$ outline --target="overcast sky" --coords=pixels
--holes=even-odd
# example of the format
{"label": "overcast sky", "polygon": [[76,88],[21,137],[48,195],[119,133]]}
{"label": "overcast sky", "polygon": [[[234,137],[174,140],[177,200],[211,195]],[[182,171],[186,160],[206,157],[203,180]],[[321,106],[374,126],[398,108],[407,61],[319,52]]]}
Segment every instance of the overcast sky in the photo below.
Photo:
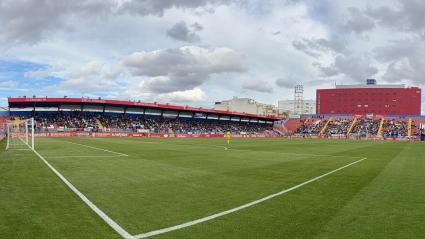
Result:
{"label": "overcast sky", "polygon": [[110,0],[0,0],[0,105],[6,105],[6,97],[19,95],[93,97],[132,99],[204,106],[212,106],[214,102],[235,96],[250,97],[262,102],[276,104],[279,99],[293,99],[293,85],[298,84],[305,85],[305,98],[315,98],[315,88],[330,88],[337,84],[363,83],[366,78],[376,78],[379,83],[401,83],[411,86],[424,86],[425,66],[425,0],[350,0],[342,1],[320,0]]}

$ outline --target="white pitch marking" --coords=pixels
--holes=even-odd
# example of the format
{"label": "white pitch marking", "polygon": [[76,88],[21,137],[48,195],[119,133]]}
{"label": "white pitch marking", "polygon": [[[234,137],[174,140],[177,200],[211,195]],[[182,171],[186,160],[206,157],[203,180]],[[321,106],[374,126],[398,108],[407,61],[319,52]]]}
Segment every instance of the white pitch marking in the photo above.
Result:
{"label": "white pitch marking", "polygon": [[251,202],[232,209],[215,214],[202,218],[174,226],[140,234],[134,236],[135,238],[140,239],[149,237],[177,230],[195,225],[204,222],[220,217],[224,216],[231,213],[250,207],[268,200],[299,188],[318,180],[322,178],[346,168],[363,161],[368,158],[363,158],[336,169],[329,172],[316,177],[297,185],[279,192]]}
{"label": "white pitch marking", "polygon": [[104,158],[121,157],[125,157],[122,155],[118,155],[114,156],[108,155],[106,156],[50,156],[48,157],[49,159],[54,158]]}
{"label": "white pitch marking", "polygon": [[[164,144],[164,142],[154,141],[142,141],[144,140],[136,141],[132,140],[128,140],[124,143],[126,144],[128,143],[132,143],[139,144],[137,143],[152,144]],[[90,137],[86,139],[97,141],[101,141],[106,142],[103,138]]]}
{"label": "white pitch marking", "polygon": [[72,144],[79,145],[85,147],[94,149],[99,150],[106,152],[107,152],[123,156],[130,156],[128,155],[123,153],[115,152],[110,150],[99,148],[92,146],[82,144],[68,141],[60,141],[62,142],[66,142]]}
{"label": "white pitch marking", "polygon": [[134,237],[125,230],[100,209],[93,203],[82,193],[72,184],[58,171],[40,154],[34,149],[30,149],[42,160],[42,162],[46,164],[48,168],[50,168],[52,172],[62,180],[80,199],[88,206],[114,230],[125,239],[135,239]]}
{"label": "white pitch marking", "polygon": [[9,149],[7,150],[14,151],[28,151],[31,149]]}

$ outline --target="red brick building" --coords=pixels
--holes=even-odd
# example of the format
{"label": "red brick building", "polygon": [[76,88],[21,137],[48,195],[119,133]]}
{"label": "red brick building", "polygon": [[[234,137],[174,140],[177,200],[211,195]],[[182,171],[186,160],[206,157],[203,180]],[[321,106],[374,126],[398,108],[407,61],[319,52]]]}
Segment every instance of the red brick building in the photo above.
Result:
{"label": "red brick building", "polygon": [[376,80],[369,79],[365,85],[338,85],[333,89],[318,89],[316,93],[316,110],[317,114],[349,114],[364,115],[368,114],[381,115],[421,115],[421,89],[417,87],[405,87],[405,85],[380,85],[376,84]]}

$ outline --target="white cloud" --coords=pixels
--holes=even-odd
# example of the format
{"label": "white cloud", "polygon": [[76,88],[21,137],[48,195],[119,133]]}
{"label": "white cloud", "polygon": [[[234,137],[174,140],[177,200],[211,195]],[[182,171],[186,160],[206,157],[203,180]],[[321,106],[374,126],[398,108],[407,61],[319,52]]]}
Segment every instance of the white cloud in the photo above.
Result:
{"label": "white cloud", "polygon": [[[291,0],[287,1],[273,0],[269,1],[251,0],[234,1],[218,0],[124,0],[92,0],[70,1],[5,0],[0,2],[0,36],[2,59],[29,61],[49,66],[42,70],[28,70],[24,77],[35,79],[35,83],[44,86],[33,90],[35,94],[41,91],[43,95],[52,93],[130,98],[138,97],[146,101],[180,101],[184,96],[194,94],[198,104],[209,104],[235,95],[255,98],[260,101],[273,103],[282,98],[292,98],[292,88],[295,83],[305,84],[305,98],[314,98],[316,87],[332,87],[334,82],[343,83],[363,82],[365,78],[373,76],[380,82],[404,82],[415,85],[423,86],[424,64],[421,56],[425,55],[423,17],[424,1],[417,0],[337,1]],[[9,76],[2,79],[14,79]]]}
{"label": "white cloud", "polygon": [[151,78],[142,82],[140,90],[151,93],[164,93],[182,90],[187,90],[201,85],[209,79],[211,74],[216,74],[234,72],[244,72],[244,67],[241,54],[229,48],[216,48],[211,50],[204,48],[192,46],[188,46],[175,49],[170,49],[158,50],[150,52],[136,52],[125,58],[122,64],[128,68],[133,76],[145,76]]}
{"label": "white cloud", "polygon": [[18,85],[16,81],[9,80],[7,81],[0,81],[0,88],[9,89],[17,88]]}
{"label": "white cloud", "polygon": [[369,57],[365,56],[350,56],[338,55],[335,59],[334,63],[329,66],[319,66],[319,70],[321,71],[321,77],[330,77],[337,76],[341,74],[347,77],[353,81],[362,82],[367,78],[373,77],[374,75],[378,73],[378,69],[372,64]]}
{"label": "white cloud", "polygon": [[352,31],[358,34],[360,34],[364,32],[372,30],[375,27],[375,23],[373,19],[369,16],[358,9],[356,8],[348,8],[348,11],[350,16],[349,18],[343,27],[348,31]]}
{"label": "white cloud", "polygon": [[89,18],[104,21],[110,18],[122,15],[128,15],[145,16],[150,15],[163,16],[165,10],[174,8],[187,9],[195,9],[215,5],[228,4],[232,1],[220,0],[128,0],[123,1],[119,0],[80,0],[76,1],[60,0],[49,1],[29,0],[4,0],[0,2],[0,25],[5,29],[0,39],[6,42],[10,42],[19,44],[23,43],[34,44],[46,38],[54,32],[62,30],[71,31],[77,30],[79,26],[71,23],[70,19],[75,18],[80,20],[84,18]]}
{"label": "white cloud", "polygon": [[198,88],[193,88],[195,89],[182,91],[177,91],[159,95],[159,99],[164,101],[173,102],[185,103],[190,102],[197,102],[205,100],[206,97],[205,92]]}
{"label": "white cloud", "polygon": [[198,42],[200,41],[200,37],[196,32],[201,30],[204,28],[198,23],[193,23],[190,30],[185,21],[180,21],[167,30],[166,34],[167,36],[179,41],[186,42]]}
{"label": "white cloud", "polygon": [[293,89],[297,84],[301,84],[296,82],[298,81],[294,80],[291,76],[291,78],[280,78],[275,81],[276,85],[283,88]]}
{"label": "white cloud", "polygon": [[257,81],[251,81],[245,82],[242,84],[242,88],[245,89],[253,91],[255,91],[263,93],[271,93],[273,92],[273,88],[269,83],[269,82],[263,80],[259,80]]}

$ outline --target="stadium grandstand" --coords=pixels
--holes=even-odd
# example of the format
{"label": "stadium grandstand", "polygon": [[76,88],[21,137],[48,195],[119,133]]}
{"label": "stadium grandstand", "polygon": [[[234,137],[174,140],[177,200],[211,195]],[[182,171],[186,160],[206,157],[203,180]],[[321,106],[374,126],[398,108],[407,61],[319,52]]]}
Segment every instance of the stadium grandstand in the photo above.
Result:
{"label": "stadium grandstand", "polygon": [[[420,140],[425,123],[425,118],[420,116],[382,115],[325,115],[304,115],[294,119],[283,119],[273,116],[264,116],[242,113],[167,104],[147,103],[136,101],[106,100],[102,99],[78,98],[20,97],[8,99],[9,106],[8,113],[11,120],[16,120],[34,117],[37,136],[98,136],[165,137],[224,137],[226,132],[231,132],[234,137],[307,137],[349,139]],[[0,120],[0,124],[6,120],[5,115]]]}
{"label": "stadium grandstand", "polygon": [[36,132],[41,136],[81,136],[85,135],[108,136],[129,136],[140,137],[144,136],[155,137],[222,137],[228,130],[236,137],[273,137],[279,134],[273,130],[274,122],[281,119],[273,116],[262,116],[250,114],[232,112],[166,104],[148,103],[141,102],[82,98],[54,98],[20,97],[8,99],[9,107],[9,113],[11,120],[17,120],[34,117],[36,122]]}
{"label": "stadium grandstand", "polygon": [[425,123],[425,118],[420,116],[421,108],[421,89],[418,87],[407,87],[404,85],[397,85],[377,84],[376,79],[367,79],[366,84],[352,85],[336,85],[335,89],[317,89],[316,98],[316,108],[318,113],[314,115],[303,115],[299,118],[286,120],[283,129],[288,134],[297,137],[306,137],[356,139],[412,140],[424,139],[423,130]]}
{"label": "stadium grandstand", "polygon": [[310,115],[308,116],[302,116],[297,119],[288,119],[284,125],[286,132],[292,136],[301,137],[311,137],[345,139],[363,139],[406,140],[406,139],[415,140],[421,139],[421,135],[425,124],[425,118],[420,116],[364,116],[358,115],[354,116],[348,115]]}

